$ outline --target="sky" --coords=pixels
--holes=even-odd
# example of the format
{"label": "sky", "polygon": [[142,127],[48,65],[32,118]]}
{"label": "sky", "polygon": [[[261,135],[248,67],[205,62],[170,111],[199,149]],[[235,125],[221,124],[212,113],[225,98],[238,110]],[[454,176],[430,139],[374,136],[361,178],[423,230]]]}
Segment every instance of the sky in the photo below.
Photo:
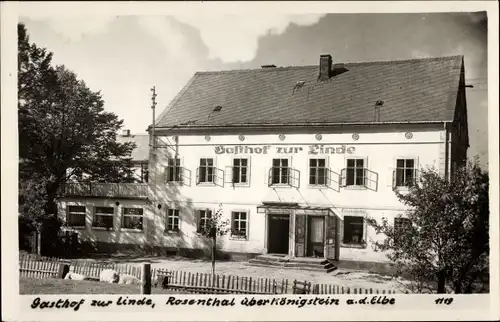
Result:
{"label": "sky", "polygon": [[100,91],[105,102],[105,109],[115,113],[124,120],[124,128],[130,129],[132,133],[143,133],[152,121],[150,89],[155,85],[157,96],[157,116],[161,113],[175,95],[197,71],[257,68],[266,64],[281,66],[314,65],[319,63],[319,54],[331,54],[334,63],[408,59],[464,54],[467,84],[475,86],[467,89],[467,97],[470,143],[469,156],[479,155],[482,165],[486,163],[488,152],[487,124],[488,120],[487,81],[487,40],[486,13],[410,13],[277,15],[264,13],[232,15],[118,16],[98,16],[48,17],[23,16],[18,19],[26,25],[31,41],[54,53],[53,63],[64,65],[75,72],[94,91]]}

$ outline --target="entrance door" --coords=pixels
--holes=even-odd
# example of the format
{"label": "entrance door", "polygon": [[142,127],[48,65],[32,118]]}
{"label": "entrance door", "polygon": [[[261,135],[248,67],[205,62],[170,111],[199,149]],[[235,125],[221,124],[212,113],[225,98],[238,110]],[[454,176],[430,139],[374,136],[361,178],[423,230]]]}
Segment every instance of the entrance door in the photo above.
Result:
{"label": "entrance door", "polygon": [[340,219],[336,216],[327,216],[326,239],[326,258],[335,260],[339,260],[340,252],[340,236],[339,232],[340,226]]}
{"label": "entrance door", "polygon": [[283,254],[288,254],[289,242],[289,215],[269,215],[268,243],[268,253]]}
{"label": "entrance door", "polygon": [[308,216],[308,256],[315,257],[324,257],[324,217],[316,216]]}

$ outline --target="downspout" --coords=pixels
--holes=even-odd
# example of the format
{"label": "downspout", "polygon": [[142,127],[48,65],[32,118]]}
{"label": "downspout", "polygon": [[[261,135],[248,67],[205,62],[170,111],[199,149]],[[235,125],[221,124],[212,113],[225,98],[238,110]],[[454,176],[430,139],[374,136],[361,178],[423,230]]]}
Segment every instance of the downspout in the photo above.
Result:
{"label": "downspout", "polygon": [[450,180],[451,178],[451,138],[450,136],[451,134],[449,130],[449,122],[444,122],[444,126],[445,140],[444,145],[445,143],[445,164],[444,175],[446,180]]}

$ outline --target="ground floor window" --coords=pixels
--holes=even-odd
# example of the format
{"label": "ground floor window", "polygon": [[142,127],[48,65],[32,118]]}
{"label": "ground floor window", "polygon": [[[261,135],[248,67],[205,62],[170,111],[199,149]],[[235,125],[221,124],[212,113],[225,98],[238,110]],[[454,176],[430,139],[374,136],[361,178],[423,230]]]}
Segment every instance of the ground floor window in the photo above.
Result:
{"label": "ground floor window", "polygon": [[212,214],[212,211],[208,209],[204,209],[206,210],[198,210],[197,215],[198,219],[197,232],[199,233],[203,233],[207,232],[208,227],[210,223],[210,219]]}
{"label": "ground floor window", "polygon": [[85,227],[86,211],[86,207],[84,206],[68,206],[67,216],[66,221],[68,226],[73,227]]}
{"label": "ground floor window", "polygon": [[344,216],[343,239],[343,244],[358,245],[363,245],[364,241],[364,218],[360,216]]}
{"label": "ground floor window", "polygon": [[104,228],[107,230],[112,230],[113,228],[114,207],[95,207],[94,210],[94,214],[92,226],[98,228]]}
{"label": "ground floor window", "polygon": [[243,238],[247,238],[248,230],[248,216],[246,212],[242,212],[234,211],[236,212],[232,212],[232,224],[231,235],[232,237]]}
{"label": "ground floor window", "polygon": [[165,230],[168,232],[178,232],[179,230],[179,218],[180,220],[179,213],[179,209],[170,209],[172,208],[168,209],[167,210],[166,226]]}
{"label": "ground floor window", "polygon": [[122,228],[131,229],[135,229],[142,230],[143,228],[143,209],[141,208],[123,208],[123,215]]}

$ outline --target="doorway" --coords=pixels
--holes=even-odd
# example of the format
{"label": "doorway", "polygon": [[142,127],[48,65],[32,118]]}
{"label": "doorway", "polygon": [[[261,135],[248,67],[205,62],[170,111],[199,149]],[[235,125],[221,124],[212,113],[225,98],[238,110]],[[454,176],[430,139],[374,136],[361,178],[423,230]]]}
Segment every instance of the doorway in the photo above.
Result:
{"label": "doorway", "polygon": [[269,224],[268,235],[268,253],[281,254],[288,254],[289,242],[289,215],[269,215],[268,224]]}
{"label": "doorway", "polygon": [[323,216],[308,216],[308,225],[307,256],[310,257],[319,257],[324,258],[324,241],[325,221]]}

